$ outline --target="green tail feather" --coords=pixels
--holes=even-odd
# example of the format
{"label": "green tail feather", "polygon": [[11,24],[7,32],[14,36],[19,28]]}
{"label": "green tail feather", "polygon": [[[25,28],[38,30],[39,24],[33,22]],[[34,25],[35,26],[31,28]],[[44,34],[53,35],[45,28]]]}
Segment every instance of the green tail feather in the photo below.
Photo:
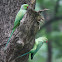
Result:
{"label": "green tail feather", "polygon": [[30,53],[30,51],[26,53],[17,57],[16,59],[17,59]]}
{"label": "green tail feather", "polygon": [[8,44],[9,43],[13,33],[14,33],[15,29],[13,29],[9,38],[4,49],[5,51],[6,49],[6,48]]}

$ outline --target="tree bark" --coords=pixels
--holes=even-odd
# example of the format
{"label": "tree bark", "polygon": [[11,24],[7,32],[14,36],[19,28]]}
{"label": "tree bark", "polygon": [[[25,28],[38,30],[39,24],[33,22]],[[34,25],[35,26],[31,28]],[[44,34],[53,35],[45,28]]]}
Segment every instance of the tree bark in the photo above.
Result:
{"label": "tree bark", "polygon": [[[35,36],[38,30],[39,30],[39,26],[38,22],[41,18],[40,14],[32,9],[36,8],[35,7],[35,0],[1,0],[0,3],[0,62],[27,62],[28,60],[28,55],[21,57],[23,58],[18,58],[16,61],[16,59],[18,56],[23,54],[31,50],[34,44],[35,40]],[[12,37],[6,51],[4,51],[4,48],[11,33],[13,26],[13,22],[14,24],[15,17],[20,8],[22,4],[23,4],[26,3],[30,5],[30,6],[27,11],[27,12],[20,23],[20,25],[16,30],[12,36]]]}

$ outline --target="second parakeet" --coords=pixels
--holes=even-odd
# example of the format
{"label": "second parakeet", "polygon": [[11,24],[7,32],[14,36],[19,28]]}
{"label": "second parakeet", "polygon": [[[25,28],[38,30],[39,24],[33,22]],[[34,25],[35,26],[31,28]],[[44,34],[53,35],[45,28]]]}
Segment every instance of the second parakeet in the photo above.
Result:
{"label": "second parakeet", "polygon": [[40,37],[36,39],[35,42],[33,49],[32,49],[28,52],[22,55],[17,57],[16,59],[20,58],[21,57],[30,53],[31,53],[31,58],[32,60],[35,54],[36,54],[43,44],[43,43],[47,43],[48,39],[45,37]]}

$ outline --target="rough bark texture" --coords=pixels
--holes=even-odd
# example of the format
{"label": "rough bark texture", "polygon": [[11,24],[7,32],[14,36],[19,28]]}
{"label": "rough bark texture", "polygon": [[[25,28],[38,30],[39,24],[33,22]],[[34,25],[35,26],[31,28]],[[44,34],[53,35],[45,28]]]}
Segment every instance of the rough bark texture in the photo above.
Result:
{"label": "rough bark texture", "polygon": [[[0,3],[0,62],[27,62],[28,60],[28,55],[24,56],[21,58],[16,59],[17,56],[18,58],[18,56],[23,54],[31,50],[34,44],[35,40],[35,34],[37,33],[39,26],[38,22],[41,18],[40,14],[38,14],[35,10],[34,12],[33,8],[35,8],[35,3],[34,5],[35,1],[36,0],[1,0]],[[17,28],[12,37],[6,51],[3,50],[3,48],[4,48],[7,41],[11,33],[13,26],[13,22],[14,24],[15,17],[20,8],[21,5],[24,4],[25,3],[32,4],[29,6],[32,6],[32,8],[33,9],[28,8],[28,10],[23,19],[22,18],[22,22],[20,22],[20,26]]]}

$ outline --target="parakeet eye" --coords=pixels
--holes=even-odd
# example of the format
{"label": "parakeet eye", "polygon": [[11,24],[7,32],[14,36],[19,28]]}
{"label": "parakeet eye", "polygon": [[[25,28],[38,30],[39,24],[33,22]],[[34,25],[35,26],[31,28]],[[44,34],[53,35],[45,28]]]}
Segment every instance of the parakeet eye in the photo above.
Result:
{"label": "parakeet eye", "polygon": [[24,6],[27,7],[28,9],[28,6]]}

